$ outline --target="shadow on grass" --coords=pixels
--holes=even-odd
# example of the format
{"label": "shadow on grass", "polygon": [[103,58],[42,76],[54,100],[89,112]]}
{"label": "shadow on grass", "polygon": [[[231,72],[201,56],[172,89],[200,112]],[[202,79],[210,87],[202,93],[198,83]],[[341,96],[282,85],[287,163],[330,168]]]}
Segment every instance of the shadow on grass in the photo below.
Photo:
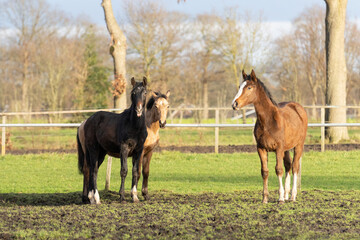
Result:
{"label": "shadow on grass", "polygon": [[[69,193],[0,193],[0,206],[9,206],[13,205],[22,206],[55,206],[78,205],[82,205],[82,192],[73,192]],[[104,202],[108,202],[119,201],[119,193],[112,191],[107,191],[103,190],[105,191],[100,191],[101,201]],[[125,195],[127,200],[130,201],[130,193]]]}

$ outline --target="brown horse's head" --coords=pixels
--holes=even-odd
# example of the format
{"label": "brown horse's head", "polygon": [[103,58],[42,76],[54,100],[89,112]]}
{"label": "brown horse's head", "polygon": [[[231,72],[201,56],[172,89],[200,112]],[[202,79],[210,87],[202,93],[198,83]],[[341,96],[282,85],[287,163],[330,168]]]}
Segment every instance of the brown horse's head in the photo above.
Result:
{"label": "brown horse's head", "polygon": [[258,80],[255,74],[254,70],[253,69],[250,75],[246,75],[246,74],[243,69],[242,73],[243,77],[243,82],[240,84],[238,92],[235,97],[232,103],[233,110],[237,110],[249,104],[251,104],[256,101],[257,98],[256,89],[258,86]]}
{"label": "brown horse's head", "polygon": [[166,124],[166,119],[169,106],[168,97],[169,99],[170,94],[170,90],[168,90],[166,94],[163,94],[159,92],[153,92],[152,96],[149,100],[147,104],[147,111],[152,111],[152,122],[157,121],[159,121],[159,127],[164,128]]}

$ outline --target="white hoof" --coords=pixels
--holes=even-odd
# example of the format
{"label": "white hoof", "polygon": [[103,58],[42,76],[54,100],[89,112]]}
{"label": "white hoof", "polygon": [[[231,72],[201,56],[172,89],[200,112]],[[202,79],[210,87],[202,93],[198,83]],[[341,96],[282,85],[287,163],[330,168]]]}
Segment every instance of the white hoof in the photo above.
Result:
{"label": "white hoof", "polygon": [[100,204],[100,197],[97,189],[94,194],[94,190],[93,190],[89,192],[88,197],[90,201],[91,204]]}

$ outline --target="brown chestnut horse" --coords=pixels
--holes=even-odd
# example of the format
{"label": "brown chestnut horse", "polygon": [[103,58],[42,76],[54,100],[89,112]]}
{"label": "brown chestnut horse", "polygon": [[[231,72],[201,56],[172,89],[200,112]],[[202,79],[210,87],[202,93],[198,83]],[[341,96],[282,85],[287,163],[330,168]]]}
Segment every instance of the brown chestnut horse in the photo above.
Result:
{"label": "brown chestnut horse", "polygon": [[[293,102],[283,102],[278,104],[272,99],[271,95],[262,82],[256,76],[253,70],[250,75],[246,75],[244,71],[242,72],[244,81],[241,84],[232,104],[233,109],[237,110],[249,104],[254,104],[255,110],[257,115],[257,119],[254,130],[254,134],[257,144],[257,149],[261,162],[261,172],[263,180],[263,203],[267,203],[269,194],[268,189],[268,152],[276,152],[276,165],[275,169],[279,182],[279,202],[281,203],[289,199],[290,187],[290,169],[292,169],[293,175],[293,184],[291,196],[291,200],[295,201],[297,193],[297,180],[299,169],[300,159],[302,155],[307,129],[307,125],[308,121],[306,112],[300,104]],[[285,192],[282,183],[283,170],[282,161],[284,164],[286,173],[285,182]],[[294,149],[294,156],[292,162],[289,150]]]}

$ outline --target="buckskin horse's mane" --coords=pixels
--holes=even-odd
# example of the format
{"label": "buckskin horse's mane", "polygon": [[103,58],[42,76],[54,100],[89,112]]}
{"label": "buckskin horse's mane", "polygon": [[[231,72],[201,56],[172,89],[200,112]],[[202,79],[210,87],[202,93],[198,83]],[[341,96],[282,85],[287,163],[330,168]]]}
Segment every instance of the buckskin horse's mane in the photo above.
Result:
{"label": "buckskin horse's mane", "polygon": [[146,106],[147,110],[150,110],[153,106],[154,102],[155,104],[156,99],[161,98],[167,99],[167,96],[164,94],[159,93],[155,92],[156,96],[157,97],[151,96],[151,97],[148,101]]}

